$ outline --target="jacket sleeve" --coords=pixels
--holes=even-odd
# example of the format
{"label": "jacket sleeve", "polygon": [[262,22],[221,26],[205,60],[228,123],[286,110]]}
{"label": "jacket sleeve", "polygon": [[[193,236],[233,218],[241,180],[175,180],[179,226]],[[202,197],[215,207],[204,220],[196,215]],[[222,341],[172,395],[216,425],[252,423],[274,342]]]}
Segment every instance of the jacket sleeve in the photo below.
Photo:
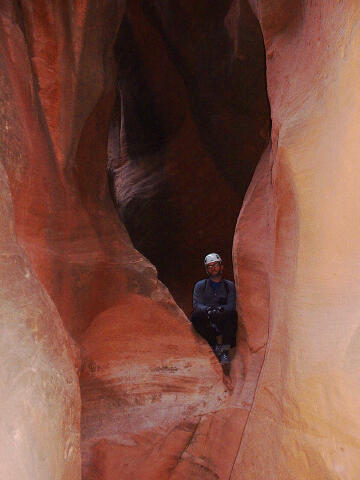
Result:
{"label": "jacket sleeve", "polygon": [[208,307],[208,306],[203,303],[204,301],[204,286],[202,282],[200,281],[195,284],[193,294],[193,307],[194,311],[200,311],[205,312]]}
{"label": "jacket sleeve", "polygon": [[225,311],[236,311],[236,291],[235,286],[233,282],[228,281],[227,283],[229,290],[229,292],[227,298],[227,303],[223,306]]}

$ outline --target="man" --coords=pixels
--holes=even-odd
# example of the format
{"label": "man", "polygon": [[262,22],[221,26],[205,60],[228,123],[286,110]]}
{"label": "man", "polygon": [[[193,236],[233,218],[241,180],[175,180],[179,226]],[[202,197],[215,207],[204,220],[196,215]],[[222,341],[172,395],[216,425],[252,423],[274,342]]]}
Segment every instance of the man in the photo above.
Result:
{"label": "man", "polygon": [[190,319],[195,329],[202,337],[206,339],[214,351],[221,364],[228,364],[230,361],[229,354],[229,350],[236,345],[237,318],[236,305],[236,292],[234,283],[228,280],[223,279],[223,264],[220,256],[216,253],[211,253],[206,256],[204,262],[208,278],[199,281],[194,285],[193,300],[193,310]]}

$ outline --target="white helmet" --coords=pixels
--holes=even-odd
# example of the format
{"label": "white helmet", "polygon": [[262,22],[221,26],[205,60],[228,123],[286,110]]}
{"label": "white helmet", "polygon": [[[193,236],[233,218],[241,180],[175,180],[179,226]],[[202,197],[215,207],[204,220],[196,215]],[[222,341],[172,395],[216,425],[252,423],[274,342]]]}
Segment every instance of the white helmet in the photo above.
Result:
{"label": "white helmet", "polygon": [[222,263],[222,260],[220,256],[216,253],[211,253],[205,256],[204,263],[206,267],[209,263],[218,262]]}

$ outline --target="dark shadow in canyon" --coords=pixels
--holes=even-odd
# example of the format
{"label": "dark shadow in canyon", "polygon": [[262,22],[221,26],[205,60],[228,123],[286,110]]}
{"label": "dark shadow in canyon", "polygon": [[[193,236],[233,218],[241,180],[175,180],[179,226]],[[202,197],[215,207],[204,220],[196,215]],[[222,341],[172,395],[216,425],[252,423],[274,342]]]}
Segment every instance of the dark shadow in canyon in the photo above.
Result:
{"label": "dark shadow in canyon", "polygon": [[111,191],[119,214],[126,226],[135,247],[157,267],[159,277],[167,286],[177,302],[186,313],[190,313],[193,282],[204,277],[203,256],[214,250],[222,255],[225,265],[225,277],[232,279],[232,244],[235,226],[244,196],[262,152],[269,139],[270,113],[266,89],[264,44],[259,23],[245,0],[217,3],[203,0],[189,6],[180,0],[143,0],[130,3],[119,32],[114,52],[119,65],[118,95],[109,136],[109,158],[108,171]]}

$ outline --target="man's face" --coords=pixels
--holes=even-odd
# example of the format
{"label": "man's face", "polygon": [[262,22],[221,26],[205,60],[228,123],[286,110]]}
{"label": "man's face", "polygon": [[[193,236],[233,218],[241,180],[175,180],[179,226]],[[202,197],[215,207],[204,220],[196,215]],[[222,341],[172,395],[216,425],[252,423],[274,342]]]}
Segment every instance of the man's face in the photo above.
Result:
{"label": "man's face", "polygon": [[207,271],[209,276],[214,278],[218,277],[222,275],[223,267],[223,265],[219,262],[212,262],[207,265]]}

